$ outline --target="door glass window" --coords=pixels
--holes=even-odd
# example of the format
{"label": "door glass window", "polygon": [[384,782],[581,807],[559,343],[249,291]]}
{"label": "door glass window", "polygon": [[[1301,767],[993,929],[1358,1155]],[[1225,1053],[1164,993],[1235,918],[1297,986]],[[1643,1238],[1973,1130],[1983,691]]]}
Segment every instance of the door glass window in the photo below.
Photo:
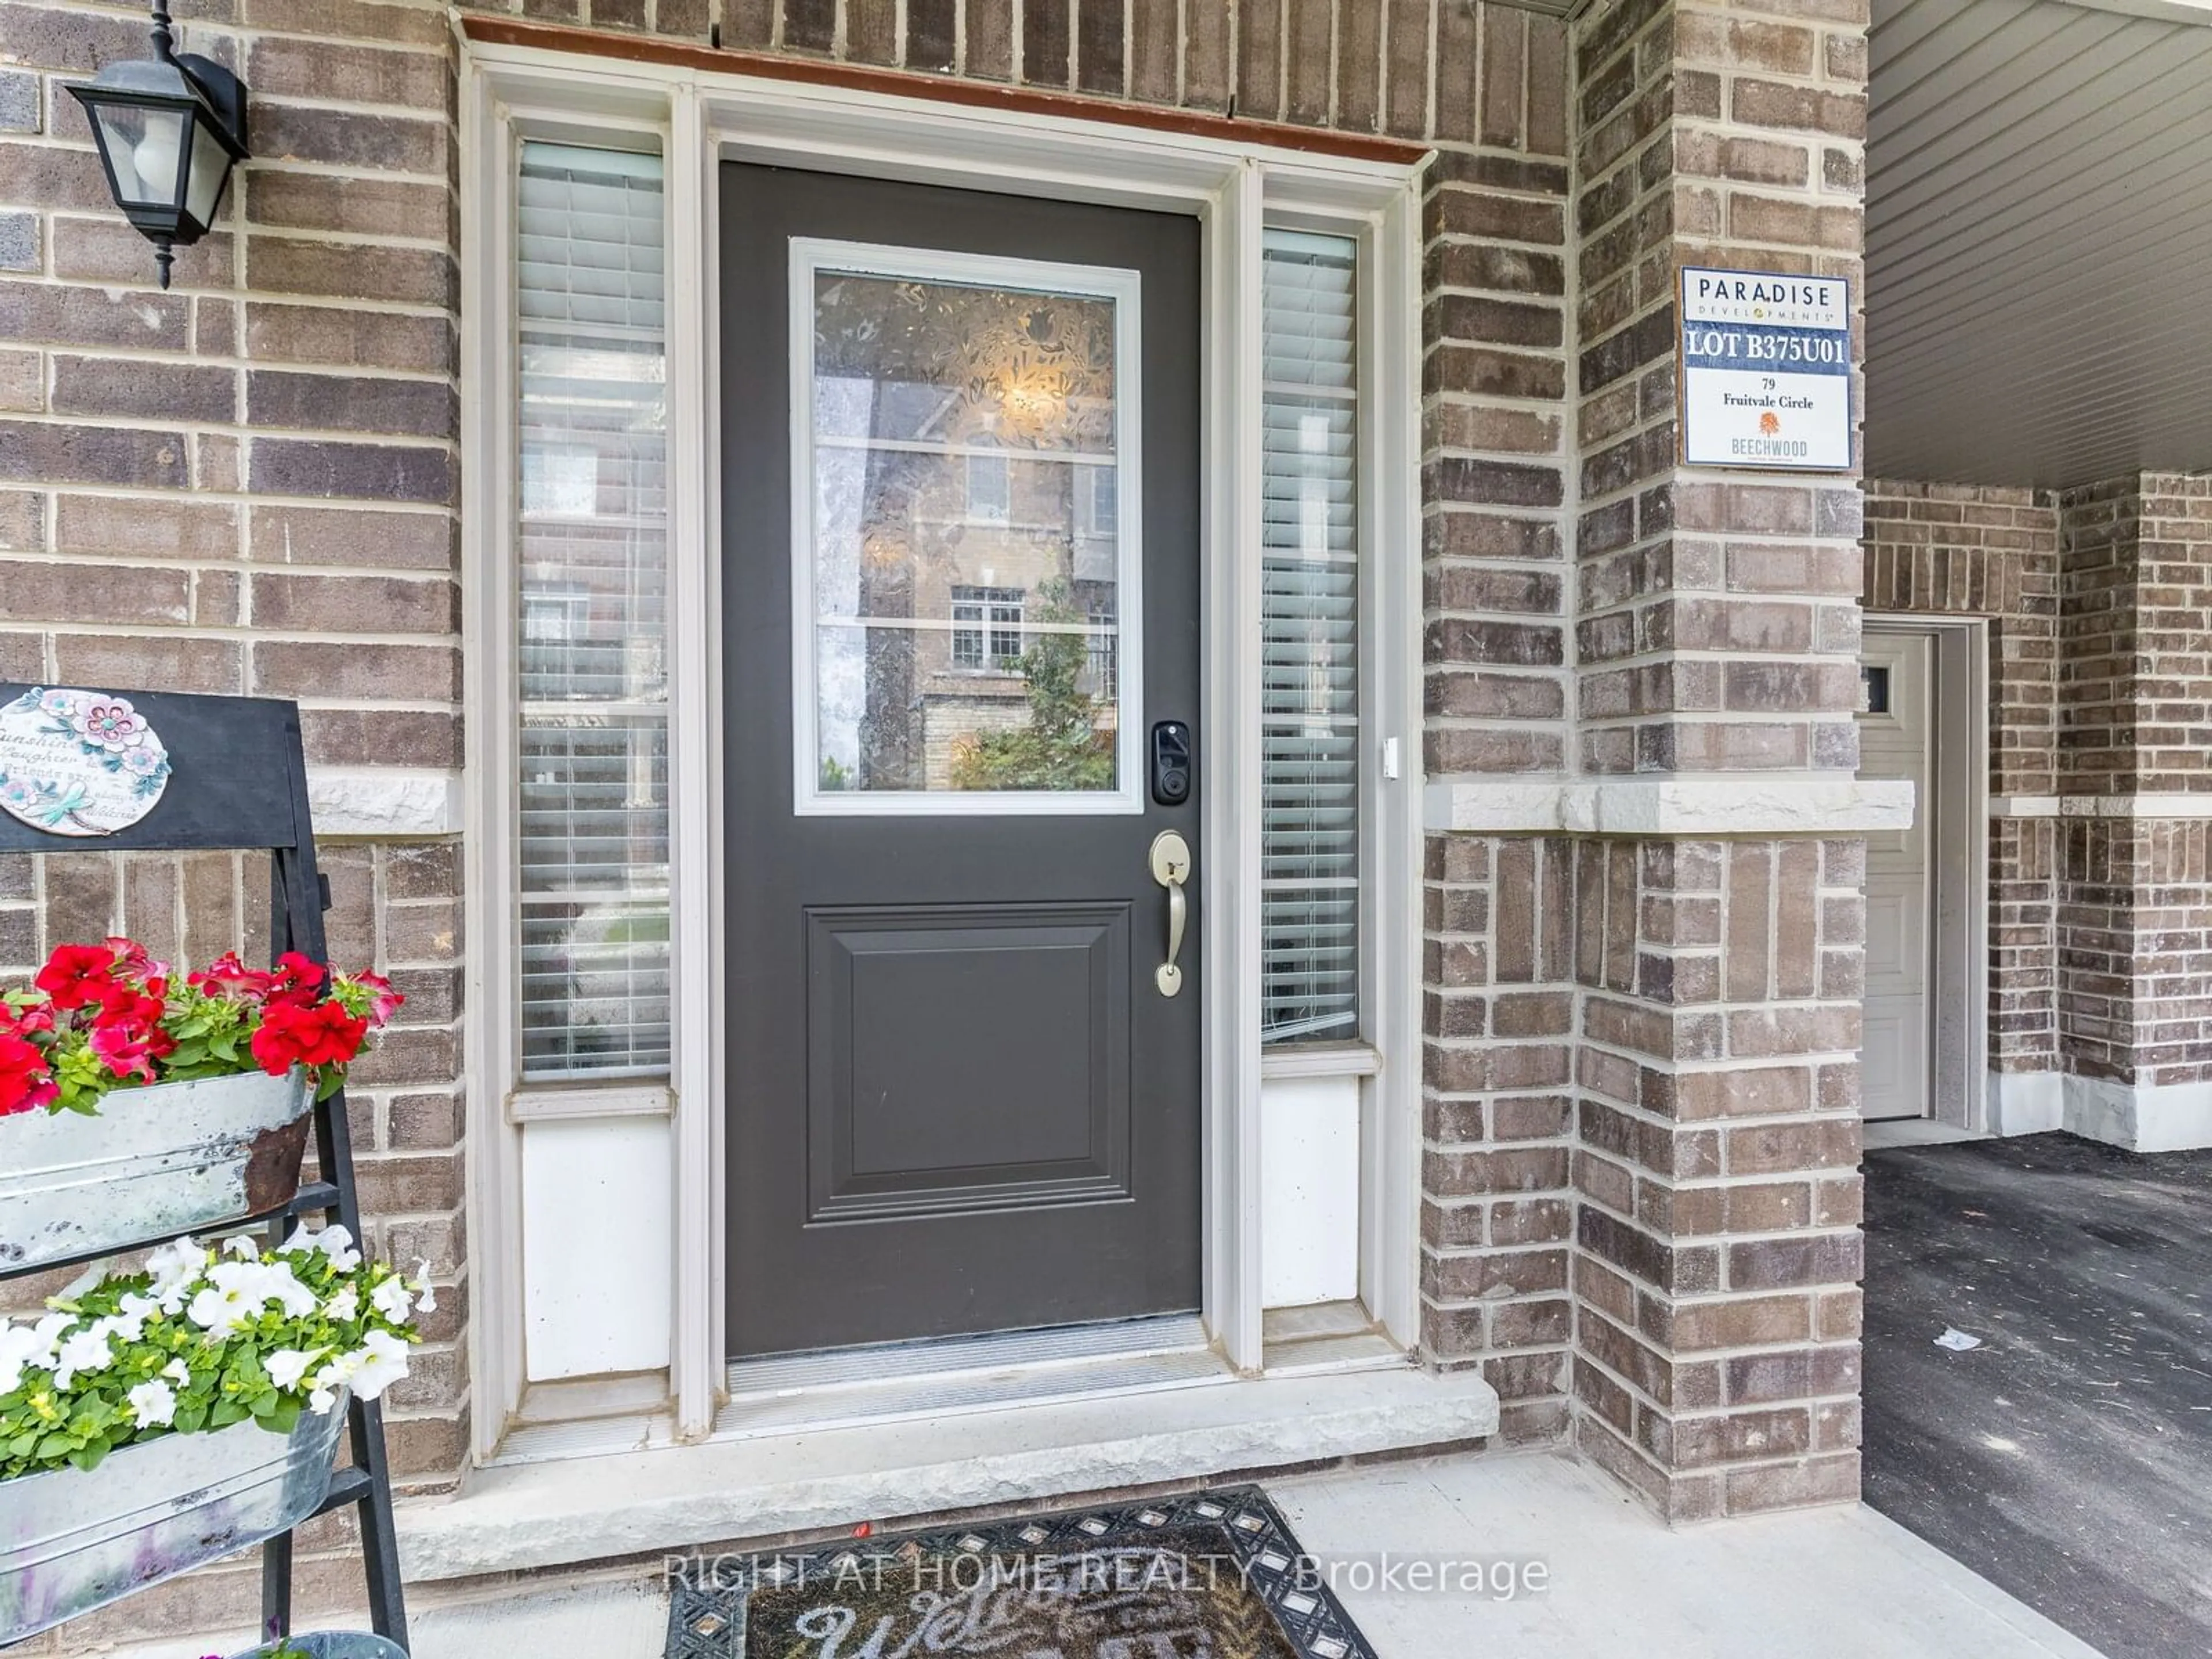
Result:
{"label": "door glass window", "polygon": [[1121,713],[1137,702],[1137,537],[1136,392],[1137,277],[1133,272],[799,240],[793,246],[793,340],[805,343],[794,447],[797,802],[799,811],[1141,811],[1135,737]]}

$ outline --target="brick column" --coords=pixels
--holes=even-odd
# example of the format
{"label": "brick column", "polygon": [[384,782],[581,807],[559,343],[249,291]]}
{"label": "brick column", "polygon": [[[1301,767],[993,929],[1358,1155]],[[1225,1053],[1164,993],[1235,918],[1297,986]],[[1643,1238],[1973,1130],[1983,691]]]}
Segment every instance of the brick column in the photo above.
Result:
{"label": "brick column", "polygon": [[2201,803],[2212,799],[2212,679],[2203,648],[2203,618],[2212,602],[2212,483],[2196,478],[2143,473],[2069,491],[2057,497],[2061,544],[2057,728],[2060,793],[2069,799],[2057,854],[2058,1046],[2068,1127],[2139,1148],[2212,1143],[2212,838]]}
{"label": "brick column", "polygon": [[[1856,479],[1684,469],[1677,464],[1676,272],[1685,264],[1859,278],[1865,52],[1861,0],[1764,0],[1726,8],[1683,0],[1625,0],[1579,25],[1577,218],[1580,258],[1578,596],[1576,652],[1581,770],[1601,777],[1646,833],[1589,837],[1577,844],[1575,973],[1579,987],[1576,1396],[1577,1445],[1677,1519],[1850,1498],[1857,1492],[1858,1066],[1864,843],[1820,830],[1819,780],[1854,771],[1861,511]],[[1702,787],[1717,809],[1682,806]]]}

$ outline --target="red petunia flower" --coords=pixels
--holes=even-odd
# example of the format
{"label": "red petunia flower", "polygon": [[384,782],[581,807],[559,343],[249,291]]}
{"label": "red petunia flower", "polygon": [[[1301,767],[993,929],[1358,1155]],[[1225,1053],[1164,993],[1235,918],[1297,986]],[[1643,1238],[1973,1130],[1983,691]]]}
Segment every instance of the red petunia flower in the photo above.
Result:
{"label": "red petunia flower", "polygon": [[167,1012],[167,981],[157,978],[148,981],[143,989],[123,984],[112,985],[100,1000],[100,1012],[94,1016],[94,1030],[115,1028],[140,1036],[155,1030]]}
{"label": "red petunia flower", "polygon": [[56,1027],[51,1006],[42,1003],[19,1006],[0,999],[0,1035],[15,1036],[27,1038],[52,1032]]}
{"label": "red petunia flower", "polygon": [[49,1104],[58,1097],[58,1089],[47,1070],[46,1057],[39,1048],[27,1040],[13,1035],[0,1035],[0,1117],[25,1112]]}
{"label": "red petunia flower", "polygon": [[106,945],[64,945],[55,950],[33,981],[39,989],[46,993],[55,1010],[67,1012],[99,1000],[113,987],[112,973],[116,964],[115,952]]}
{"label": "red petunia flower", "polygon": [[270,1075],[283,1075],[294,1063],[310,1067],[348,1063],[359,1053],[370,1024],[366,1018],[354,1017],[335,1000],[305,1006],[287,1003],[271,1003],[249,1043],[255,1059]]}
{"label": "red petunia flower", "polygon": [[265,995],[271,1005],[283,1004],[301,1006],[313,1000],[324,984],[326,970],[297,951],[287,951],[280,956]]}
{"label": "red petunia flower", "polygon": [[104,942],[114,955],[116,967],[138,977],[144,978],[167,975],[169,964],[155,960],[143,945],[125,936],[111,936]]}
{"label": "red petunia flower", "polygon": [[372,972],[363,971],[343,976],[346,981],[367,990],[371,994],[368,1018],[373,1027],[382,1028],[405,1001],[404,995],[392,990],[389,978]]}
{"label": "red petunia flower", "polygon": [[234,951],[220,957],[204,970],[189,975],[188,983],[204,994],[243,1002],[258,1003],[263,1000],[274,983],[276,975],[246,967]]}
{"label": "red petunia flower", "polygon": [[94,1025],[87,1040],[93,1053],[112,1074],[122,1080],[135,1078],[149,1085],[155,1080],[154,1060],[174,1044],[161,1032],[136,1029],[118,1023]]}

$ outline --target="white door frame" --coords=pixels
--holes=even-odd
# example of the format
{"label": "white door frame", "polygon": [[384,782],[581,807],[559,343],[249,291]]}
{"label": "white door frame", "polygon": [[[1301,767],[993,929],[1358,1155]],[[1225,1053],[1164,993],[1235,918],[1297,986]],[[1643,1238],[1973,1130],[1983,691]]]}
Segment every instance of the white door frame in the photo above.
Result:
{"label": "white door frame", "polygon": [[1990,683],[1986,618],[1913,613],[1868,613],[1862,621],[1866,637],[1923,636],[1934,642],[1928,797],[1915,805],[1927,823],[1934,930],[1928,989],[1930,1024],[1929,1121],[1977,1133],[1986,1129],[1990,981],[1989,826]]}
{"label": "white door frame", "polygon": [[[680,1438],[708,1435],[724,1387],[724,1164],[719,927],[721,903],[719,446],[713,390],[718,361],[717,161],[722,157],[1190,213],[1200,220],[1209,322],[1204,374],[1203,681],[1200,749],[1206,978],[1204,1319],[1231,1365],[1249,1375],[1262,1364],[1260,1282],[1260,766],[1261,247],[1269,222],[1328,228],[1360,240],[1371,488],[1365,520],[1376,609],[1368,650],[1381,672],[1364,720],[1374,816],[1369,889],[1371,1129],[1361,1200],[1368,1218],[1362,1281],[1374,1314],[1403,1346],[1418,1340],[1421,832],[1416,777],[1383,777],[1382,753],[1418,754],[1421,720],[1419,489],[1419,167],[1237,143],[1218,138],[726,73],[687,63],[636,63],[470,42],[463,81],[465,567],[467,582],[470,1007],[469,1178],[475,1449],[492,1453],[524,1391],[520,1133],[528,1122],[666,1116],[673,1268],[669,1386]],[[622,134],[664,147],[669,210],[668,364],[673,1068],[666,1090],[516,1091],[512,1008],[513,337],[510,270],[514,149],[523,136],[602,143]]]}

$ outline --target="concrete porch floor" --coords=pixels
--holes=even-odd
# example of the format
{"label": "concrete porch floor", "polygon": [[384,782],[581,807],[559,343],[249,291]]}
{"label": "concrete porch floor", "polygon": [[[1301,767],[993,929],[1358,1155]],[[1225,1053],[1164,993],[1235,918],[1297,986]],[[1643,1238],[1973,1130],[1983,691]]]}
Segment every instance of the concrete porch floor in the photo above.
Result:
{"label": "concrete porch floor", "polygon": [[[1875,1512],[1860,1506],[1784,1515],[1670,1532],[1596,1474],[1556,1455],[1534,1454],[1438,1458],[1265,1483],[1305,1545],[1325,1560],[1380,1555],[1547,1565],[1549,1588],[1511,1600],[1342,1589],[1342,1597],[1382,1659],[1425,1659],[1480,1652],[1542,1659],[1631,1654],[1644,1659],[1882,1659],[1952,1652],[1986,1659],[2094,1659],[2094,1650]],[[656,1584],[577,1574],[491,1596],[424,1595],[413,1608],[416,1659],[476,1659],[487,1653],[527,1655],[532,1659],[659,1659],[665,1636],[665,1601]],[[198,1659],[209,1644],[184,1641],[130,1650],[132,1659]]]}

